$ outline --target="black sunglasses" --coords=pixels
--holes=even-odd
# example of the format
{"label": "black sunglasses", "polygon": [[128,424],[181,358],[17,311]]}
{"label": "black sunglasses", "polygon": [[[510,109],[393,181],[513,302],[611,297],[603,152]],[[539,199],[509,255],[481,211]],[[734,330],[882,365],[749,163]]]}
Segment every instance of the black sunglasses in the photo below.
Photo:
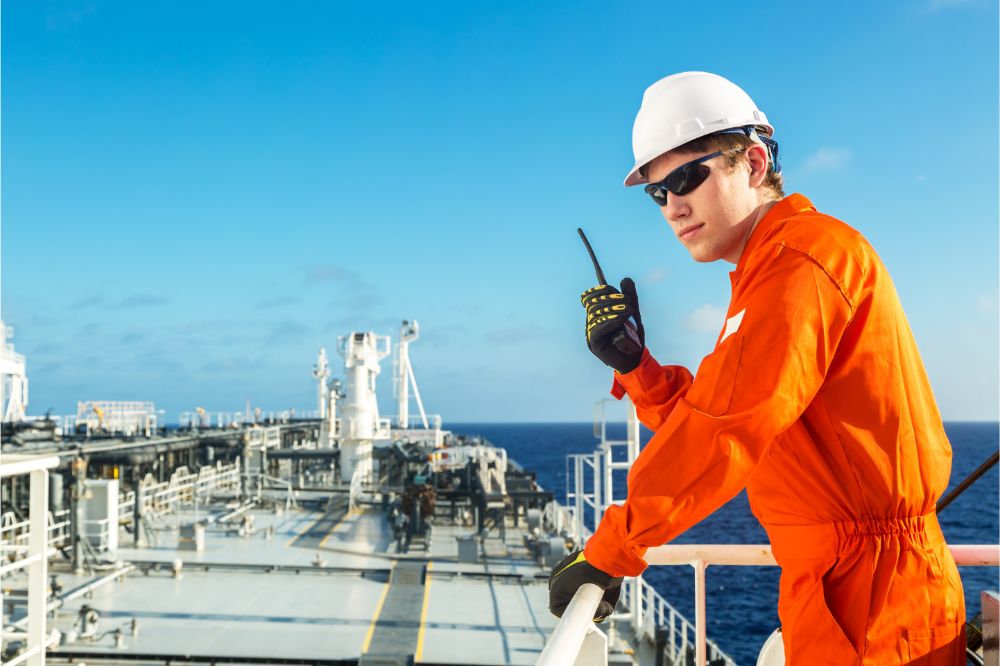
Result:
{"label": "black sunglasses", "polygon": [[667,192],[678,196],[687,194],[693,191],[707,179],[711,171],[710,167],[703,163],[723,154],[722,150],[713,153],[683,164],[672,171],[663,179],[657,182],[646,185],[644,190],[660,207],[667,206]]}

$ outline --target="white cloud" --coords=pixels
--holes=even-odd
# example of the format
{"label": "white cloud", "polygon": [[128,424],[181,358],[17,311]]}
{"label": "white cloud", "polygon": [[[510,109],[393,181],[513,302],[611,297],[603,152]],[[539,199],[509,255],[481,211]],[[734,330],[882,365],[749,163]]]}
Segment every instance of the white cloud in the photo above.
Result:
{"label": "white cloud", "polygon": [[994,293],[989,294],[985,293],[977,297],[976,308],[979,313],[992,314],[997,311],[998,294]]}
{"label": "white cloud", "polygon": [[723,323],[725,319],[727,309],[708,304],[699,307],[687,315],[684,321],[685,327],[692,331],[702,333],[717,333],[721,331]]}
{"label": "white cloud", "polygon": [[661,267],[655,267],[648,272],[644,277],[643,282],[649,284],[654,284],[662,282],[668,278],[670,274],[669,268]]}
{"label": "white cloud", "polygon": [[825,171],[834,171],[843,168],[851,158],[852,153],[849,149],[841,148],[821,147],[806,158],[801,168],[803,173],[815,173]]}

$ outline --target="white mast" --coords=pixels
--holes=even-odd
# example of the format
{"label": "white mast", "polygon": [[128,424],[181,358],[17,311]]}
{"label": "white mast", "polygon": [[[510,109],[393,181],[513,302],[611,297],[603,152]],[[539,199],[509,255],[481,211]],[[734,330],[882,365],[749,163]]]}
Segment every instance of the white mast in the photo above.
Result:
{"label": "white mast", "polygon": [[327,386],[327,380],[330,375],[328,360],[325,348],[320,347],[318,358],[313,370],[313,376],[318,382],[318,399],[319,419],[326,420],[328,395]]}
{"label": "white mast", "polygon": [[397,391],[398,411],[397,426],[402,429],[409,428],[409,360],[408,349],[409,343],[419,339],[419,325],[417,321],[408,321],[404,320],[401,325],[398,346]]}
{"label": "white mast", "polygon": [[328,407],[332,397],[327,381],[330,373],[327,355],[324,347],[320,347],[318,358],[312,374],[318,383],[318,406],[320,425],[319,444],[320,448],[330,447],[335,429],[335,416]]}
{"label": "white mast", "polygon": [[339,338],[339,351],[345,360],[345,372],[347,379],[346,396],[344,400],[340,447],[340,460],[341,480],[351,481],[356,470],[361,478],[367,478],[372,470],[372,441],[386,437],[380,428],[375,382],[380,370],[380,360],[389,354],[390,337],[378,336],[374,332],[358,333],[352,332],[349,336]]}
{"label": "white mast", "polygon": [[409,389],[412,385],[413,394],[417,404],[423,428],[428,430],[428,419],[422,402],[409,356],[408,349],[409,343],[416,341],[419,337],[419,324],[416,320],[408,321],[404,320],[400,330],[400,340],[398,346],[398,373],[396,381],[398,393],[398,428],[403,429],[409,429]]}
{"label": "white mast", "polygon": [[13,344],[7,341],[13,337],[13,328],[6,325],[0,320],[0,330],[3,336],[3,343],[0,349],[0,406],[2,410],[0,416],[4,422],[15,422],[24,420],[28,401],[28,382],[26,374],[26,364],[24,356],[15,352]]}

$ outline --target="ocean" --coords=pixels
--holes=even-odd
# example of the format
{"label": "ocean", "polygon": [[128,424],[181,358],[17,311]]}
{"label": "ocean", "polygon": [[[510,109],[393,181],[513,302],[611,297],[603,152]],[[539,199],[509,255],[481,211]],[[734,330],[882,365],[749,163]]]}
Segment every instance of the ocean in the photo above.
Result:
{"label": "ocean", "polygon": [[[731,567],[717,566],[708,568],[706,581],[708,636],[740,664],[754,664],[761,645],[778,625],[777,602],[779,570],[775,567]],[[447,428],[457,433],[481,435],[496,445],[505,448],[510,456],[524,467],[535,471],[540,484],[564,501],[566,480],[566,454],[591,452],[596,444],[591,423],[531,424],[449,424]],[[940,514],[940,521],[947,540],[954,544],[996,543],[1000,537],[1000,473],[995,466]],[[766,534],[750,511],[744,491],[706,520],[681,535],[674,543],[767,543]],[[953,448],[953,466],[949,491],[1000,447],[1000,426],[996,423],[956,423],[944,424]],[[690,567],[650,567],[645,574],[646,579],[673,605],[691,621],[694,617],[694,576]],[[997,567],[960,567],[965,593],[967,613],[970,618],[980,609],[979,593],[985,589],[997,590],[1000,586]],[[625,439],[625,424],[608,424],[608,438]],[[643,442],[651,435],[643,428]]]}

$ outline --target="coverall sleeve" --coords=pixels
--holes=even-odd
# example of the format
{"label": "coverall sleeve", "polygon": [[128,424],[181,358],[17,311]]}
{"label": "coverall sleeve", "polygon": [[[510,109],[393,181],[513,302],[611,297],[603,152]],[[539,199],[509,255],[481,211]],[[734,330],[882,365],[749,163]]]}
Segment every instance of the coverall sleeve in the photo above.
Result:
{"label": "coverall sleeve", "polygon": [[777,244],[767,249],[769,256],[754,263],[758,268],[735,285],[730,316],[743,315],[737,331],[719,340],[714,351],[704,359],[688,389],[677,401],[633,465],[628,476],[628,496],[623,505],[611,505],[585,548],[588,562],[611,575],[639,575],[646,565],[642,558],[647,548],[664,544],[720,507],[743,488],[774,438],[798,419],[819,391],[841,339],[854,313],[848,296],[819,264],[803,253]]}
{"label": "coverall sleeve", "polygon": [[656,431],[661,427],[681,396],[690,388],[693,378],[689,370],[682,366],[670,365],[661,367],[646,348],[638,366],[624,376],[615,371],[615,377],[611,392],[619,400],[627,393],[635,406],[640,422],[652,431]]}

